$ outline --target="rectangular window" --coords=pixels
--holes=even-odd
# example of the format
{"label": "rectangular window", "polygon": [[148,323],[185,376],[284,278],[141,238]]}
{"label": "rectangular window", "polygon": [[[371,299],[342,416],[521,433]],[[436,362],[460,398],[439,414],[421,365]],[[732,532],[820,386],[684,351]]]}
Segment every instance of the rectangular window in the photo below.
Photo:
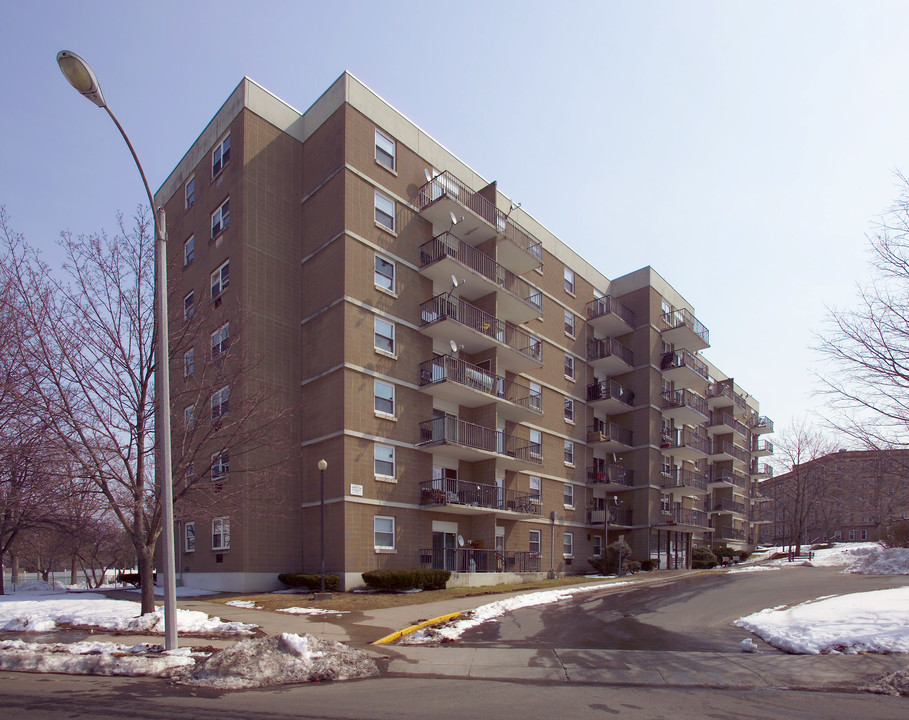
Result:
{"label": "rectangular window", "polygon": [[575,275],[573,271],[565,266],[564,271],[564,288],[566,292],[573,294],[575,293]]}
{"label": "rectangular window", "polygon": [[375,157],[376,161],[392,170],[396,170],[396,146],[395,141],[390,138],[376,128],[375,135]]}
{"label": "rectangular window", "polygon": [[185,184],[185,209],[187,209],[193,205],[195,201],[195,183],[194,176],[189,178]]}
{"label": "rectangular window", "polygon": [[229,517],[222,517],[212,519],[212,550],[228,550],[230,547],[230,522]]}
{"label": "rectangular window", "polygon": [[375,222],[393,232],[395,231],[395,206],[394,201],[386,197],[378,191],[375,191]]}
{"label": "rectangular window", "polygon": [[194,349],[190,349],[184,354],[183,363],[183,375],[185,378],[194,375]]}
{"label": "rectangular window", "polygon": [[563,485],[563,503],[565,506],[572,507],[574,506],[574,486],[570,484]]}
{"label": "rectangular window", "polygon": [[573,557],[573,532],[565,532],[563,535],[563,557]]}
{"label": "rectangular window", "polygon": [[186,522],[184,525],[184,544],[185,552],[190,553],[195,551],[195,526],[194,522]]}
{"label": "rectangular window", "polygon": [[538,502],[541,500],[541,477],[531,476],[529,478],[529,491],[532,499]]}
{"label": "rectangular window", "polygon": [[184,410],[184,427],[187,429],[191,429],[194,425],[194,405],[188,405]]}
{"label": "rectangular window", "polygon": [[855,530],[850,528],[849,533],[849,541],[854,541],[856,536]]}
{"label": "rectangular window", "polygon": [[395,353],[395,325],[376,316],[374,326],[374,345],[375,349],[391,354]]}
{"label": "rectangular window", "polygon": [[229,347],[229,322],[223,325],[211,335],[211,358],[215,359],[226,353]]}
{"label": "rectangular window", "polygon": [[575,337],[575,318],[574,314],[570,310],[566,310],[564,314],[564,329],[565,333],[571,337]]}
{"label": "rectangular window", "polygon": [[215,298],[228,288],[229,282],[229,260],[223,263],[218,269],[211,274],[211,297]]}
{"label": "rectangular window", "polygon": [[220,172],[230,159],[230,133],[222,141],[215,146],[212,155],[212,177],[214,177]]}
{"label": "rectangular window", "polygon": [[213,239],[220,233],[228,227],[230,219],[229,197],[211,214],[211,238]]}
{"label": "rectangular window", "polygon": [[229,386],[225,386],[216,392],[211,397],[211,419],[214,420],[228,412],[229,406]]}
{"label": "rectangular window", "polygon": [[668,494],[661,494],[660,503],[660,510],[662,514],[671,514],[671,496]]}
{"label": "rectangular window", "polygon": [[395,547],[395,517],[376,515],[374,518],[374,546],[376,549],[393,550]]}
{"label": "rectangular window", "polygon": [[530,382],[529,386],[530,392],[530,405],[531,409],[542,412],[542,386],[538,383],[534,382]]}
{"label": "rectangular window", "polygon": [[565,354],[565,363],[564,372],[566,377],[572,380],[576,379],[575,378],[575,360],[573,356]]}
{"label": "rectangular window", "polygon": [[374,471],[376,476],[386,477],[391,478],[395,478],[395,450],[393,446],[377,444],[374,447]]}
{"label": "rectangular window", "polygon": [[184,321],[188,321],[193,315],[194,309],[194,292],[190,291],[184,298]]}
{"label": "rectangular window", "polygon": [[184,475],[184,482],[186,487],[190,487],[194,482],[196,478],[195,473],[194,467],[194,463],[190,462],[187,465]]}
{"label": "rectangular window", "polygon": [[602,537],[598,535],[593,535],[593,553],[594,557],[601,557],[603,553],[603,541]]}
{"label": "rectangular window", "polygon": [[866,542],[867,538],[867,530],[862,528],[861,533],[861,540]]}
{"label": "rectangular window", "polygon": [[574,465],[574,446],[573,442],[565,440],[564,443],[564,463],[567,465]]}
{"label": "rectangular window", "polygon": [[393,262],[377,254],[375,257],[375,269],[374,280],[375,286],[393,293],[395,292],[395,272],[396,268]]}
{"label": "rectangular window", "polygon": [[229,472],[229,450],[224,450],[211,456],[211,481],[223,481]]}
{"label": "rectangular window", "polygon": [[574,403],[573,399],[566,397],[564,401],[564,419],[569,422],[574,422],[575,416],[574,407]]}
{"label": "rectangular window", "polygon": [[530,552],[539,555],[541,551],[541,530],[529,530],[529,539],[528,548]]}
{"label": "rectangular window", "polygon": [[184,243],[184,257],[183,261],[184,267],[189,265],[193,261],[194,257],[194,235],[191,235]]}
{"label": "rectangular window", "polygon": [[535,458],[542,458],[542,435],[541,431],[532,429],[529,431],[530,439],[530,455]]}
{"label": "rectangular window", "polygon": [[395,407],[395,389],[393,385],[380,381],[374,380],[374,404],[376,413],[380,413],[394,417]]}

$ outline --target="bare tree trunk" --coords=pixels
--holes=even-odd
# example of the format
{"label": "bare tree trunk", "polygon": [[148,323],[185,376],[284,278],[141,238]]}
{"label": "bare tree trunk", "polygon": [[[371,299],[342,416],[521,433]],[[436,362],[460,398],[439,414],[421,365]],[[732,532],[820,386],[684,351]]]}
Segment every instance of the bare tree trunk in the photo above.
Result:
{"label": "bare tree trunk", "polygon": [[136,544],[136,551],[140,584],[141,613],[146,614],[155,611],[154,596],[154,552],[144,545]]}
{"label": "bare tree trunk", "polygon": [[74,586],[77,582],[77,559],[75,554],[73,554],[70,559],[70,584]]}

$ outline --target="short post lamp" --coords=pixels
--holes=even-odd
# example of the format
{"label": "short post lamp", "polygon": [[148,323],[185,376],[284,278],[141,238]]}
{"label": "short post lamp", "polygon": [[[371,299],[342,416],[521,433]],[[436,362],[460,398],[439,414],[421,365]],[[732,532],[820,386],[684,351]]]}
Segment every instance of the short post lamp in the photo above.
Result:
{"label": "short post lamp", "polygon": [[156,334],[155,364],[157,453],[156,462],[157,485],[162,509],[163,558],[165,609],[165,649],[172,650],[177,648],[175,549],[173,509],[169,369],[169,356],[165,214],[163,208],[157,208],[143,169],[136,153],[125,131],[106,103],[96,76],[90,66],[78,55],[69,51],[60,51],[56,57],[61,71],[74,88],[93,103],[106,111],[118,129],[130,151],[140,174],[153,216],[156,237],[155,252],[155,312]]}
{"label": "short post lamp", "polygon": [[318,463],[318,468],[320,472],[320,553],[321,563],[320,567],[321,579],[321,592],[317,594],[316,599],[322,600],[331,599],[333,594],[326,592],[325,581],[325,494],[324,489],[325,471],[328,465],[326,459],[321,459]]}

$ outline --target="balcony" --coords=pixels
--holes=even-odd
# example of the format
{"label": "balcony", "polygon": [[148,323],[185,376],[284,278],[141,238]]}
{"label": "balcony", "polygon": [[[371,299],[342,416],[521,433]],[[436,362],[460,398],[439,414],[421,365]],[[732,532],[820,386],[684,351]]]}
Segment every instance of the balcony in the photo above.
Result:
{"label": "balcony", "polygon": [[677,388],[698,389],[702,391],[709,382],[709,371],[707,365],[694,354],[684,349],[674,352],[664,353],[661,357],[661,368],[664,379],[673,382]]}
{"label": "balcony", "polygon": [[754,416],[751,420],[750,425],[751,433],[757,435],[771,433],[773,432],[773,422],[770,418],[763,416]]}
{"label": "balcony", "polygon": [[[633,525],[633,511],[631,508],[615,507],[610,507],[608,511],[609,515],[609,527],[629,527]],[[602,507],[587,508],[587,516],[586,520],[588,525],[601,526],[605,525],[606,516],[607,510]]]}
{"label": "balcony", "polygon": [[660,488],[676,496],[698,497],[708,493],[707,477],[703,474],[696,471],[678,468],[674,468],[669,472],[662,472],[659,479]]}
{"label": "balcony", "polygon": [[705,326],[695,318],[693,314],[687,309],[679,309],[661,314],[661,320],[663,325],[662,336],[664,342],[670,343],[679,348],[683,348],[693,352],[709,348],[709,332]]}
{"label": "balcony", "polygon": [[719,462],[732,461],[734,465],[742,467],[748,467],[750,459],[748,452],[729,441],[714,441],[711,454],[712,462]]}
{"label": "balcony", "polygon": [[771,442],[765,440],[763,441],[758,441],[753,444],[752,455],[756,457],[763,457],[773,455],[774,450]]}
{"label": "balcony", "polygon": [[593,367],[597,374],[610,376],[630,371],[633,367],[633,354],[631,350],[613,338],[598,339],[594,338],[588,341],[587,351],[588,361]]}
{"label": "balcony", "polygon": [[659,525],[677,526],[676,529],[696,531],[710,528],[707,513],[704,511],[691,508],[680,508],[676,507],[667,512],[661,513]]}
{"label": "balcony", "polygon": [[752,508],[748,514],[748,521],[753,524],[769,524],[773,522],[772,511],[772,506],[764,505],[758,509]]}
{"label": "balcony", "polygon": [[632,448],[632,431],[611,422],[598,421],[587,428],[587,443],[607,452],[622,452]]}
{"label": "balcony", "polygon": [[745,542],[746,536],[744,530],[726,526],[716,529],[715,538],[718,534],[719,539],[724,540],[738,542]]}
{"label": "balcony", "polygon": [[457,225],[458,235],[470,244],[475,246],[492,239],[497,239],[497,252],[500,262],[519,276],[542,265],[542,242],[495,206],[494,202],[471,189],[448,171],[431,178],[418,191],[416,201],[420,214],[438,228],[450,228],[452,214],[459,219]]}
{"label": "balcony", "polygon": [[745,415],[748,411],[747,405],[745,399],[740,395],[734,391],[733,385],[731,379],[714,383],[708,386],[706,394],[709,407],[713,409],[731,405],[733,406],[735,415]]}
{"label": "balcony", "polygon": [[629,390],[614,380],[601,380],[587,386],[587,402],[591,404],[597,409],[601,410],[608,414],[620,414],[628,411],[633,407],[634,394]]}
{"label": "balcony", "polygon": [[745,490],[748,486],[748,479],[745,475],[729,470],[719,470],[711,467],[711,471],[708,477],[708,485],[710,488],[721,487],[736,487]]}
{"label": "balcony", "polygon": [[587,468],[587,483],[603,489],[607,492],[614,492],[626,489],[633,486],[633,470],[617,465],[608,465],[601,463]]}
{"label": "balcony", "polygon": [[420,441],[415,445],[419,448],[443,456],[470,462],[495,459],[505,468],[517,470],[528,464],[542,465],[542,450],[540,446],[497,430],[470,423],[451,416],[444,416],[431,419],[420,423]]}
{"label": "balcony", "polygon": [[421,328],[422,332],[446,345],[453,341],[469,354],[473,354],[492,349],[505,350],[496,356],[500,366],[509,371],[518,373],[542,367],[542,343],[535,337],[510,323],[500,320],[459,298],[443,293],[420,305]]}
{"label": "balcony", "polygon": [[537,497],[528,492],[450,478],[438,478],[420,482],[420,505],[436,507],[444,506],[447,512],[472,515],[485,513],[491,511],[506,511],[529,515],[541,515],[541,504]]}
{"label": "balcony", "polygon": [[746,513],[746,509],[744,503],[738,502],[728,498],[721,498],[714,503],[710,512],[714,513],[739,515],[744,517]]}
{"label": "balcony", "polygon": [[622,303],[609,295],[592,301],[587,306],[587,321],[597,335],[601,337],[612,337],[626,334],[634,329],[635,321],[634,313]]}
{"label": "balcony", "polygon": [[755,479],[765,479],[773,477],[773,468],[769,465],[765,463],[759,463],[755,461],[751,465],[751,477]]}
{"label": "balcony", "polygon": [[665,417],[675,420],[677,424],[688,425],[699,425],[707,420],[709,413],[707,403],[704,399],[688,390],[678,390],[662,393],[662,412]]}
{"label": "balcony", "polygon": [[467,573],[508,572],[541,572],[541,554],[537,552],[466,548],[428,548],[418,550],[421,568],[447,569],[452,572]]}
{"label": "balcony", "polygon": [[508,420],[519,422],[542,415],[542,398],[540,394],[531,392],[530,388],[447,354],[420,364],[420,389],[434,397],[465,407],[473,408],[495,403],[501,416]]}
{"label": "balcony", "polygon": [[671,455],[678,461],[695,461],[705,457],[710,454],[710,439],[699,435],[688,429],[676,430],[663,434],[661,438],[661,449],[664,455]]}
{"label": "balcony", "polygon": [[747,434],[748,429],[745,424],[735,419],[733,415],[724,411],[711,411],[707,429],[708,435],[712,437],[718,434],[726,434],[732,431],[737,433],[744,438]]}
{"label": "balcony", "polygon": [[459,286],[458,295],[468,300],[476,300],[493,292],[497,293],[497,307],[500,315],[517,324],[529,321],[542,315],[542,293],[529,283],[468,243],[449,233],[444,233],[421,245],[420,251],[421,274],[431,278],[437,288],[449,286],[451,276],[466,277],[467,282]]}

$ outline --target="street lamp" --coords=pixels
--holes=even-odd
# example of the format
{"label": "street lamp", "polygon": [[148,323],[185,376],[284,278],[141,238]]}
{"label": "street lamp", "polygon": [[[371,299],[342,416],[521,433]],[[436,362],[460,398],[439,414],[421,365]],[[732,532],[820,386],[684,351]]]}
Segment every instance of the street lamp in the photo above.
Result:
{"label": "street lamp", "polygon": [[176,590],[172,476],[169,370],[169,358],[166,251],[165,209],[157,208],[143,169],[129,138],[115,116],[106,104],[98,81],[90,66],[78,55],[69,51],[60,51],[56,57],[61,71],[72,86],[93,103],[106,111],[120,132],[130,151],[140,174],[153,215],[156,239],[155,250],[155,307],[157,347],[155,373],[156,378],[157,484],[161,495],[164,542],[165,649],[170,650],[177,649]]}
{"label": "street lamp", "polygon": [[326,593],[325,582],[325,498],[324,487],[325,471],[328,465],[326,459],[321,459],[318,463],[318,468],[320,472],[320,529],[321,541],[320,546],[321,568],[321,590],[319,599],[330,599],[331,595]]}

